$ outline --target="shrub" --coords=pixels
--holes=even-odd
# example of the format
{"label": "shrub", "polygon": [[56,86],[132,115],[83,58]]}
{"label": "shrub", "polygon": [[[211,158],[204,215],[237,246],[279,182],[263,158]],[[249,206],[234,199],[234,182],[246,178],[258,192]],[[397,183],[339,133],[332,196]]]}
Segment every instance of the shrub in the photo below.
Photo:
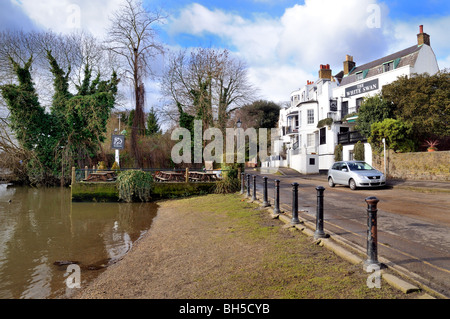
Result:
{"label": "shrub", "polygon": [[240,183],[238,178],[230,177],[226,177],[221,180],[215,183],[215,186],[214,193],[219,194],[233,193],[238,191],[240,188]]}
{"label": "shrub", "polygon": [[364,161],[365,159],[365,155],[364,144],[360,141],[358,141],[356,145],[354,147],[354,159],[360,161]]}
{"label": "shrub", "polygon": [[152,175],[143,171],[137,170],[131,170],[120,173],[116,181],[116,186],[118,190],[119,195],[119,199],[128,202],[138,201],[139,200],[145,202],[149,201],[151,198],[151,192],[153,180]]}
{"label": "shrub", "polygon": [[342,161],[343,157],[343,146],[341,144],[337,144],[339,145],[336,145],[334,155],[335,155],[334,158],[335,162],[340,161]]}

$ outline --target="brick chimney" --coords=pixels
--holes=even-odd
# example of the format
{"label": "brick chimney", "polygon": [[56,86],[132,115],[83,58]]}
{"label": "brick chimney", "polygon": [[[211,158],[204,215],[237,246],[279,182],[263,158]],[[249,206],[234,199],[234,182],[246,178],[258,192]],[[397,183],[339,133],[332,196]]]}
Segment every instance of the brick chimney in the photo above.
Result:
{"label": "brick chimney", "polygon": [[343,62],[344,70],[344,75],[345,75],[349,74],[352,69],[357,65],[355,64],[357,63],[353,62],[353,56],[347,55],[346,56],[346,61]]}
{"label": "brick chimney", "polygon": [[419,46],[425,44],[429,46],[430,46],[430,36],[426,33],[423,32],[423,25],[421,25],[419,26],[420,30],[420,32],[421,33],[417,34],[418,44]]}
{"label": "brick chimney", "polygon": [[320,65],[319,73],[319,77],[320,79],[324,79],[331,80],[332,78],[332,71],[329,64],[325,64],[327,65]]}

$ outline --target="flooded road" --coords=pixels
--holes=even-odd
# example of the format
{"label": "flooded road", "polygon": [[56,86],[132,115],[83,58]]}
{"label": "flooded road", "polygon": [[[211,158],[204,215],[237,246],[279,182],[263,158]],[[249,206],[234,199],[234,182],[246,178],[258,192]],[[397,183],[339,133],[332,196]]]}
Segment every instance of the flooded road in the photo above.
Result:
{"label": "flooded road", "polygon": [[[45,188],[9,187],[5,184],[0,184],[0,298],[60,298],[69,297],[76,288],[68,288],[65,281],[73,274],[68,271],[67,261],[76,262],[80,269],[81,288],[97,276],[108,266],[120,259],[149,228],[157,212],[157,205],[153,203],[71,203],[70,189],[62,188]],[[63,262],[55,266],[55,262]]]}

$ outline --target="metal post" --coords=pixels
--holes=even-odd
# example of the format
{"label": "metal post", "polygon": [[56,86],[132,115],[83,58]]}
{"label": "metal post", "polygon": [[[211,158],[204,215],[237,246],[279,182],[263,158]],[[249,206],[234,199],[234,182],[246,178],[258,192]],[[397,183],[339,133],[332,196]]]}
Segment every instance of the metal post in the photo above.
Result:
{"label": "metal post", "polygon": [[256,193],[256,175],[253,175],[253,192],[252,201],[256,201],[257,200]]}
{"label": "metal post", "polygon": [[240,194],[244,194],[245,180],[244,175],[246,174],[242,173],[240,174],[241,178],[241,189]]}
{"label": "metal post", "polygon": [[275,192],[274,207],[273,214],[280,214],[279,201],[279,190],[280,180],[275,180]]}
{"label": "metal post", "polygon": [[264,176],[263,178],[264,182],[263,187],[263,202],[262,206],[265,207],[271,206],[270,205],[268,201],[268,196],[267,183],[268,177]]}
{"label": "metal post", "polygon": [[367,260],[363,263],[366,268],[372,265],[375,266],[380,266],[380,263],[377,258],[377,203],[380,201],[375,197],[369,197],[365,199],[368,206],[367,209],[368,220],[367,221],[368,226],[367,235]]}
{"label": "metal post", "polygon": [[293,188],[292,189],[292,217],[291,224],[299,224],[300,222],[298,218],[298,188],[299,184],[297,183],[292,183]]}
{"label": "metal post", "polygon": [[250,174],[247,174],[247,197],[249,198],[251,196],[250,193]]}
{"label": "metal post", "polygon": [[88,177],[88,166],[85,166],[85,179],[89,178]]}
{"label": "metal post", "polygon": [[325,188],[321,186],[317,186],[319,187],[316,187],[317,193],[317,198],[316,219],[316,230],[314,234],[314,238],[316,239],[321,238],[325,238],[326,236],[325,232],[323,230],[323,195]]}

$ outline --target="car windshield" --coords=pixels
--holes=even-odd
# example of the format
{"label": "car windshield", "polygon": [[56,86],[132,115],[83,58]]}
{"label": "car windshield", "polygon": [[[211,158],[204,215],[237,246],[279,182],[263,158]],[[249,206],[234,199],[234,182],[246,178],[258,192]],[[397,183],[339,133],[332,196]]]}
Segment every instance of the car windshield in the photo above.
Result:
{"label": "car windshield", "polygon": [[364,162],[358,162],[356,163],[347,163],[350,170],[353,171],[358,171],[371,170],[375,170],[370,165]]}

